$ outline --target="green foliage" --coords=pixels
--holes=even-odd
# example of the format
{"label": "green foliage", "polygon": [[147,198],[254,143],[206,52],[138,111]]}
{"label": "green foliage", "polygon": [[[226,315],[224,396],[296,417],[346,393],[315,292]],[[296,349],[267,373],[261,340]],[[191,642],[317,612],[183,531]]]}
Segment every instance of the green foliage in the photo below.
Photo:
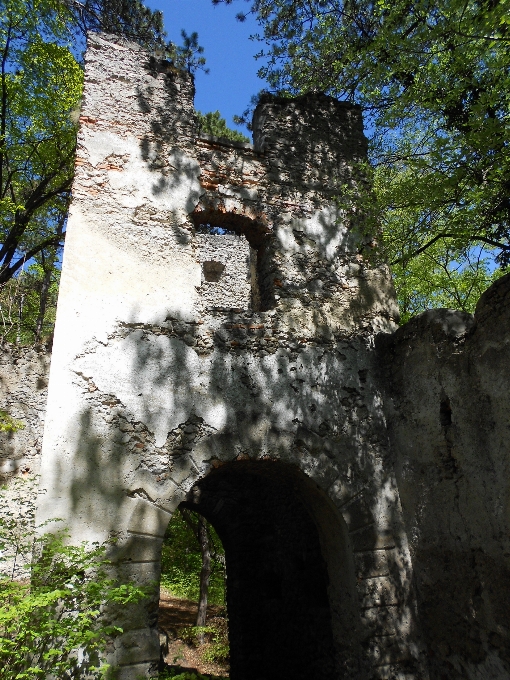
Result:
{"label": "green foliage", "polygon": [[0,76],[0,89],[2,104],[0,111],[0,257],[0,285],[9,280],[32,258],[46,248],[58,246],[62,240],[60,216],[67,213],[76,139],[76,127],[70,115],[79,105],[83,80],[82,70],[71,51],[73,37],[69,28],[72,17],[65,4],[52,0],[6,0],[0,11],[0,49],[2,53],[2,66]]}
{"label": "green foliage", "polygon": [[[26,345],[51,337],[55,321],[58,290],[61,271],[51,261],[45,263],[46,270],[36,261],[25,270],[24,269],[15,277],[0,287],[0,340]],[[44,290],[45,309],[41,314],[41,302]]]}
{"label": "green foliage", "polygon": [[[198,601],[200,589],[200,575],[202,560],[199,546],[195,536],[182,517],[181,512],[176,512],[169,523],[162,548],[162,564],[161,585],[175,596]],[[213,554],[212,569],[209,587],[209,603],[223,605],[225,601],[224,551],[220,540],[212,526],[208,524],[208,530],[213,546]]]}
{"label": "green foliage", "polygon": [[84,33],[89,30],[106,32],[124,36],[137,42],[147,49],[153,49],[164,45],[166,34],[163,29],[163,16],[161,11],[150,9],[139,0],[85,0],[81,3],[76,0],[69,5],[71,6],[75,23]]}
{"label": "green foliage", "polygon": [[[208,663],[223,663],[228,661],[230,652],[228,637],[228,625],[227,620],[216,617],[214,620],[214,625],[202,626],[185,626],[180,629],[178,635],[179,639],[189,645],[196,646],[200,645],[204,647],[201,652],[202,660]],[[205,644],[201,643],[204,639]]]}
{"label": "green foliage", "polygon": [[14,432],[24,428],[25,426],[23,422],[15,419],[10,416],[8,412],[0,409],[0,432]]}
{"label": "green foliage", "polygon": [[198,673],[187,671],[181,672],[181,669],[167,669],[159,674],[159,679],[162,680],[228,680],[228,678],[221,677],[212,675],[205,675]]}
{"label": "green foliage", "polygon": [[204,113],[197,111],[200,127],[200,132],[205,134],[228,139],[235,142],[248,143],[250,142],[249,138],[239,132],[228,127],[225,120],[221,115],[219,111]]}
{"label": "green foliage", "polygon": [[[510,261],[510,57],[510,0],[494,2],[454,0],[421,0],[412,3],[402,0],[362,0],[356,3],[334,0],[248,0],[263,30],[259,38],[269,44],[267,65],[259,71],[281,95],[320,91],[361,104],[370,140],[370,157],[376,169],[376,193],[380,212],[379,219],[385,237],[381,244],[389,260],[396,265],[397,288],[402,291],[407,285],[401,277],[413,258],[428,250],[430,255],[417,266],[423,272],[428,262],[427,279],[432,280],[444,267],[445,258],[454,264],[452,271],[465,272],[465,284],[469,287],[476,270],[476,290],[488,284],[487,264],[474,270],[472,247],[485,246],[486,256],[504,265]],[[417,289],[415,300],[421,297],[420,307],[440,303],[438,290],[430,298],[428,285]]]}
{"label": "green foliage", "polygon": [[228,637],[228,625],[225,618],[220,625],[219,619],[216,619],[216,625],[209,627],[208,636],[208,640],[202,653],[202,659],[207,663],[224,663],[228,661],[230,656],[230,647]]}
{"label": "green foliage", "polygon": [[[22,488],[24,481],[17,480],[20,503],[17,509],[3,510],[0,519],[0,680],[32,680],[49,677],[68,678],[84,675],[90,678],[105,678],[109,669],[100,659],[110,640],[122,631],[108,622],[104,612],[107,606],[126,606],[147,596],[147,591],[132,584],[121,583],[111,576],[111,566],[107,558],[108,544],[82,544],[78,546],[69,545],[64,531],[47,532],[33,540],[33,501],[24,495],[33,489]],[[31,553],[37,558],[27,562]]]}
{"label": "green foliage", "polygon": [[452,251],[440,244],[434,244],[434,246],[405,263],[395,265],[393,269],[395,286],[400,306],[401,323],[405,323],[413,316],[430,307],[455,309],[474,314],[476,305],[482,293],[498,278],[506,273],[505,269],[490,269],[491,261],[481,248],[468,249],[460,258],[458,252]]}
{"label": "green foliage", "polygon": [[176,67],[181,69],[186,70],[190,73],[194,73],[198,70],[203,70],[206,74],[210,71],[205,66],[206,60],[203,56],[204,48],[198,44],[198,33],[194,32],[189,35],[183,28],[180,33],[183,40],[183,44],[179,46],[171,42],[166,46],[166,50],[169,57],[173,62]]}

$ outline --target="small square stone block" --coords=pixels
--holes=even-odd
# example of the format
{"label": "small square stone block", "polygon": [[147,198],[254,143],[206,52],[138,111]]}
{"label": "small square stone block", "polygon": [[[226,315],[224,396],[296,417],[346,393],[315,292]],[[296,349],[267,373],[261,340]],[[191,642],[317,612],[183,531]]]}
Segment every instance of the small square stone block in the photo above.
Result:
{"label": "small square stone block", "polygon": [[397,613],[397,606],[379,606],[366,609],[361,613],[361,620],[365,634],[370,636],[381,637],[387,635],[395,635],[396,631],[395,624],[395,620]]}
{"label": "small square stone block", "polygon": [[136,664],[121,667],[116,669],[115,680],[140,680],[149,677],[149,673],[154,663],[146,663]]}
{"label": "small square stone block", "polygon": [[368,608],[378,606],[398,605],[398,601],[395,587],[392,581],[387,577],[378,577],[358,581],[357,586],[361,607]]}
{"label": "small square stone block", "polygon": [[356,577],[361,579],[365,579],[378,576],[387,576],[389,573],[387,550],[378,550],[376,551],[370,551],[354,554]]}
{"label": "small square stone block", "polygon": [[375,524],[361,529],[350,534],[351,544],[354,552],[360,552],[395,548],[395,542],[391,533],[385,530],[380,529]]}
{"label": "small square stone block", "polygon": [[112,556],[113,561],[138,562],[159,562],[161,558],[162,538],[138,535],[129,535],[126,539],[117,545]]}

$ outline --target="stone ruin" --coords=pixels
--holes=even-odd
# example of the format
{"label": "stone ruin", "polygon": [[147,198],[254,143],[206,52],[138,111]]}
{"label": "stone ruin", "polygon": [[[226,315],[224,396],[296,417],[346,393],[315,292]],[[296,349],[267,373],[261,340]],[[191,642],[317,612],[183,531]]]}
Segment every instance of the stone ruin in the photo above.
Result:
{"label": "stone ruin", "polygon": [[[40,468],[41,488],[37,521],[63,517],[75,541],[120,538],[114,557],[120,577],[142,583],[159,582],[162,538],[172,513],[181,503],[202,513],[215,527],[225,547],[232,680],[443,680],[510,678],[510,477],[510,311],[510,277],[503,277],[481,298],[475,316],[449,310],[430,310],[398,329],[398,310],[388,268],[376,258],[376,244],[363,232],[363,211],[352,206],[352,195],[370,201],[370,187],[358,170],[367,153],[359,108],[319,94],[290,99],[263,95],[254,114],[254,146],[198,135],[192,77],[130,43],[105,35],[89,36],[73,196],[62,273]],[[156,591],[152,602],[117,611],[117,622],[125,631],[108,652],[121,680],[149,677],[157,671],[159,652]],[[0,366],[0,385],[17,417],[41,407],[16,399],[20,375],[34,375],[41,395],[41,359],[14,354]],[[43,425],[34,417],[28,430],[5,443],[4,472],[37,463],[38,449],[21,456],[14,438],[38,439]]]}

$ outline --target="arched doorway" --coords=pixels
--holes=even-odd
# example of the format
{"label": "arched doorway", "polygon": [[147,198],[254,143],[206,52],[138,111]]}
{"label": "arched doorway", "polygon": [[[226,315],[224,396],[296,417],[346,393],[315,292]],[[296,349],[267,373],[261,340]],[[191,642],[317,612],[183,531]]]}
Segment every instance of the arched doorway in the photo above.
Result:
{"label": "arched doorway", "polygon": [[224,545],[226,559],[231,671],[231,680],[279,680],[283,678],[336,680],[348,665],[351,671],[358,633],[355,586],[345,531],[341,520],[320,490],[297,467],[270,461],[237,461],[222,465],[195,484],[183,505],[200,513],[214,526]]}

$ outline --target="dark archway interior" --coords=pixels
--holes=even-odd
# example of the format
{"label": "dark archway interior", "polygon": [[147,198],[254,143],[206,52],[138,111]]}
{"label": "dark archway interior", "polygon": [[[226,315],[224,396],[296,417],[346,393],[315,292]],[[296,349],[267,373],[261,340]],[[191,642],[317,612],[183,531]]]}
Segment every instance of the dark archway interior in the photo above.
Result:
{"label": "dark archway interior", "polygon": [[308,508],[299,477],[302,473],[289,466],[271,462],[238,461],[224,465],[211,473],[194,487],[185,505],[203,514],[214,526],[224,545],[227,571],[227,594],[232,680],[281,680],[286,677],[295,680],[327,680],[339,677],[330,610],[328,569],[322,553],[318,528]]}

